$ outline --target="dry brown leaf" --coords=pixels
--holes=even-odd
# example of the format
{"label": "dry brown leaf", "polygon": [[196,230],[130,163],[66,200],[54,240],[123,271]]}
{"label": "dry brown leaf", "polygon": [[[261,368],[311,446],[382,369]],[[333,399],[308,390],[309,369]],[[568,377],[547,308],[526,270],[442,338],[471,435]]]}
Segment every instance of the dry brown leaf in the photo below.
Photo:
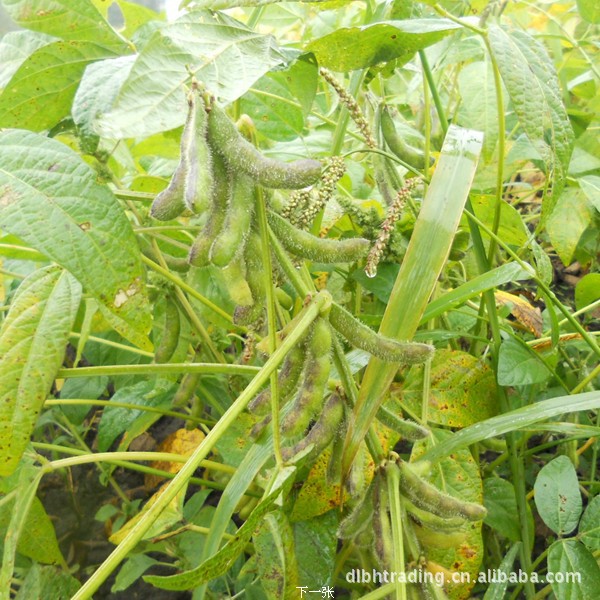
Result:
{"label": "dry brown leaf", "polygon": [[522,297],[502,291],[495,291],[496,303],[501,306],[507,305],[511,305],[511,313],[521,325],[538,337],[542,335],[543,329],[543,323],[540,309],[532,305]]}

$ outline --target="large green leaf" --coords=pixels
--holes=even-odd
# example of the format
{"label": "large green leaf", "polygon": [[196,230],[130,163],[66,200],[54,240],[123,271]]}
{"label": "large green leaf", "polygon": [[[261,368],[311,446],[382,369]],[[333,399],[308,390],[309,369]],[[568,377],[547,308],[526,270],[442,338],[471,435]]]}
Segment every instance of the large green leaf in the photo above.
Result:
{"label": "large green leaf", "polygon": [[569,265],[575,257],[578,245],[584,233],[593,221],[595,212],[586,195],[582,189],[568,187],[556,203],[553,211],[547,221],[547,230],[550,240],[563,264]]}
{"label": "large green leaf", "polygon": [[51,266],[36,271],[25,280],[18,289],[8,314],[0,331],[0,476],[9,475],[15,470],[28,443],[39,413],[48,394],[56,374],[62,363],[67,342],[81,298],[81,286],[72,276],[56,266]]}
{"label": "large green leaf", "polygon": [[[70,149],[57,141],[30,132],[19,130],[8,130],[0,133],[0,228],[14,234],[68,270],[79,279],[87,292],[93,295],[112,312],[125,321],[143,337],[150,329],[151,319],[143,281],[143,271],[138,247],[130,224],[109,188],[96,182],[96,173]],[[147,350],[152,348],[147,338],[143,344]],[[136,339],[131,342],[142,345],[142,340]]]}
{"label": "large green leaf", "polygon": [[579,527],[579,536],[582,542],[587,546],[590,551],[595,551],[600,550],[600,496],[595,496],[588,505],[581,519]]}
{"label": "large green leaf", "polygon": [[[496,385],[493,372],[485,363],[465,352],[443,349],[437,351],[432,360],[430,370],[430,384],[428,418],[430,422],[448,427],[464,427],[494,416],[498,411]],[[402,400],[418,415],[421,411],[421,404],[423,400],[423,366],[413,366],[400,393]],[[485,403],[480,400],[486,398]]]}
{"label": "large green leaf", "polygon": [[11,31],[4,35],[0,41],[0,88],[4,88],[14,74],[31,53],[55,40],[53,37],[42,33],[23,30],[25,31]]}
{"label": "large green leaf", "polygon": [[335,71],[348,71],[364,68],[403,57],[408,59],[418,51],[439,41],[446,36],[459,30],[461,26],[447,19],[432,18],[382,22],[358,27],[343,28],[313,41],[305,49],[314,53],[320,65]]}
{"label": "large green leaf", "polygon": [[490,61],[486,60],[471,63],[465,66],[459,74],[458,81],[461,103],[457,116],[457,124],[484,132],[483,157],[486,163],[491,161],[497,143],[499,134],[498,113],[496,102],[496,92],[492,67]]}
{"label": "large green leaf", "polygon": [[561,536],[571,533],[577,526],[582,510],[582,500],[576,471],[570,459],[566,455],[557,457],[543,467],[538,474],[534,487],[535,503],[541,518],[549,528]]}
{"label": "large green leaf", "polygon": [[86,66],[90,63],[103,58],[114,56],[114,52],[92,42],[64,42],[60,41],[48,44],[33,52],[20,66],[0,96],[0,126],[25,128],[38,131],[52,127],[69,114],[71,103]]}
{"label": "large green leaf", "polygon": [[535,352],[522,342],[512,338],[508,338],[502,342],[499,354],[497,372],[498,383],[505,386],[524,385],[530,385],[536,383],[542,383],[550,377],[551,373]]}
{"label": "large green leaf", "polygon": [[93,41],[106,46],[111,46],[122,49],[126,47],[125,41],[119,36],[93,4],[88,0],[0,0],[3,6],[14,21],[24,28],[49,34],[69,41],[78,40]]}
{"label": "large green leaf", "polygon": [[595,0],[577,0],[577,5],[580,14],[582,18],[591,23],[600,24],[600,4]]}
{"label": "large green leaf", "polygon": [[158,132],[173,129],[183,124],[185,117],[185,94],[184,85],[193,76],[224,102],[230,102],[240,97],[263,75],[273,67],[283,63],[285,59],[275,44],[274,38],[254,32],[232,22],[222,23],[204,13],[195,12],[186,15],[175,22],[156,31],[137,57],[135,64],[119,93],[113,110],[98,121],[97,130],[103,136],[117,138],[140,136],[145,137]]}
{"label": "large green leaf", "polygon": [[550,582],[556,598],[574,600],[596,600],[600,589],[600,568],[595,558],[584,545],[574,539],[558,540],[551,546],[548,552],[548,569],[554,576]]}
{"label": "large green leaf", "polygon": [[34,563],[28,572],[14,600],[28,600],[32,598],[52,598],[52,600],[69,600],[81,585],[78,580],[61,568],[40,566]]}
{"label": "large green leaf", "polygon": [[[3,501],[0,505],[0,533],[1,539],[6,540],[8,535],[12,537],[17,536],[16,549],[18,553],[28,557],[39,563],[49,564],[58,563],[64,560],[61,553],[53,524],[42,503],[35,495],[35,490],[28,490],[29,486],[39,472],[39,467],[33,465],[31,461],[24,459],[11,475],[0,479],[0,493]],[[29,493],[33,494],[31,504],[26,513],[22,514],[24,521],[22,525],[14,518],[17,512],[23,505],[23,501]],[[5,498],[11,491],[13,495]]]}
{"label": "large green leaf", "polygon": [[89,64],[85,71],[73,100],[72,113],[74,121],[81,129],[82,133],[89,136],[96,135],[93,127],[96,119],[104,113],[109,111],[113,104],[120,88],[128,76],[136,58],[134,55],[108,59]]}
{"label": "large green leaf", "polygon": [[565,108],[562,102],[560,87],[554,67],[543,46],[534,38],[522,31],[516,30],[506,31],[493,23],[488,30],[490,46],[521,126],[536,149],[543,158],[552,174],[553,192],[545,198],[543,209],[544,219],[551,213],[564,185],[573,147],[574,134]]}

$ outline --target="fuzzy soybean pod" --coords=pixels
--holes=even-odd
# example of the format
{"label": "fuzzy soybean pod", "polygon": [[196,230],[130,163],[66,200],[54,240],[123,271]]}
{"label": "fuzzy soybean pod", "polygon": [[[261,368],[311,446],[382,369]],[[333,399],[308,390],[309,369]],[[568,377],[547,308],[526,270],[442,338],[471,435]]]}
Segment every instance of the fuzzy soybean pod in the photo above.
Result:
{"label": "fuzzy soybean pod", "polygon": [[478,521],[483,519],[487,512],[484,506],[475,503],[463,501],[440,491],[434,486],[423,479],[405,462],[399,459],[398,463],[400,474],[401,493],[417,507],[443,518],[462,517],[470,521]]}
{"label": "fuzzy soybean pod", "polygon": [[236,256],[240,256],[243,252],[248,235],[250,231],[255,208],[255,184],[247,175],[236,173],[233,190],[228,206],[222,229],[216,237],[210,249],[209,257],[212,264],[221,267],[225,267],[231,263]]}
{"label": "fuzzy soybean pod", "polygon": [[172,400],[172,405],[175,407],[180,407],[190,405],[194,396],[195,391],[199,383],[201,376],[199,373],[186,373],[183,377],[175,394]]}
{"label": "fuzzy soybean pod", "polygon": [[317,457],[328,446],[336,434],[343,419],[344,413],[344,406],[342,398],[339,393],[334,392],[330,397],[323,408],[323,410],[317,421],[305,437],[292,447],[282,448],[282,458],[287,461],[302,453],[312,445],[309,453],[311,457]]}
{"label": "fuzzy soybean pod", "polygon": [[244,252],[244,258],[246,269],[246,280],[250,289],[254,303],[250,306],[236,307],[234,314],[234,323],[241,325],[248,325],[257,321],[264,312],[266,304],[265,300],[266,296],[264,271],[264,267],[262,259],[262,245],[261,238],[257,231],[253,230],[250,234]]}
{"label": "fuzzy soybean pod", "polygon": [[322,263],[344,263],[357,261],[365,257],[368,253],[371,245],[368,239],[360,238],[350,238],[339,240],[320,238],[297,228],[276,213],[269,211],[268,216],[269,224],[273,232],[287,251],[301,258]]}
{"label": "fuzzy soybean pod", "polygon": [[202,95],[193,90],[190,96],[190,110],[194,111],[193,126],[193,138],[189,146],[188,163],[184,187],[184,203],[193,213],[202,213],[210,207],[214,183],[212,165],[212,152],[207,139],[207,116],[205,103]]}
{"label": "fuzzy soybean pod", "polygon": [[165,318],[163,332],[159,344],[156,346],[154,362],[158,364],[169,362],[178,345],[180,332],[180,316],[178,307],[173,297],[170,294],[165,297]]}
{"label": "fuzzy soybean pod", "polygon": [[249,307],[253,305],[254,301],[251,290],[246,279],[246,268],[242,257],[235,258],[221,271],[226,288],[233,302],[239,306],[245,307]]}
{"label": "fuzzy soybean pod", "polygon": [[260,151],[243,137],[225,112],[217,103],[213,102],[210,108],[208,120],[208,135],[215,148],[222,152],[234,172],[244,172],[256,182],[267,188],[278,189],[300,189],[316,183],[321,176],[322,166],[320,161],[312,159],[301,159],[289,163],[265,157]]}
{"label": "fuzzy soybean pod", "polygon": [[322,318],[318,318],[313,325],[311,335],[307,343],[307,350],[303,370],[301,376],[301,383],[290,410],[282,420],[281,429],[282,434],[288,437],[292,437],[302,434],[321,406],[329,377],[330,369],[330,353],[332,341],[331,330],[328,322]]}
{"label": "fuzzy soybean pod", "polygon": [[[300,375],[303,369],[305,351],[302,345],[294,348],[288,353],[280,371],[278,375],[278,380],[279,394],[282,405],[288,400],[297,387]],[[253,413],[260,416],[265,415],[269,412],[271,400],[271,388],[268,387],[256,396],[248,405],[248,410]]]}
{"label": "fuzzy soybean pod", "polygon": [[196,267],[203,267],[210,264],[209,255],[210,249],[215,239],[222,229],[232,192],[232,176],[226,163],[218,152],[213,152],[212,166],[213,176],[212,200],[210,204],[208,216],[203,228],[198,234],[190,250],[188,257],[189,263]]}
{"label": "fuzzy soybean pod", "polygon": [[406,365],[424,363],[433,353],[434,347],[427,344],[412,342],[400,342],[380,335],[354,317],[354,316],[336,303],[332,303],[329,318],[331,325],[348,340],[350,344],[388,362],[395,362]]}
{"label": "fuzzy soybean pod", "polygon": [[[399,158],[408,164],[418,169],[425,169],[425,156],[423,152],[406,143],[398,134],[392,117],[387,106],[381,112],[381,128],[385,141],[392,152]],[[434,162],[430,157],[430,165]]]}
{"label": "fuzzy soybean pod", "polygon": [[196,142],[196,116],[195,91],[191,91],[188,95],[188,114],[184,125],[180,142],[180,159],[168,186],[154,198],[150,211],[151,216],[156,219],[166,221],[174,219],[182,213],[186,207],[184,197],[189,176],[190,168]]}
{"label": "fuzzy soybean pod", "polygon": [[430,431],[417,423],[403,419],[383,405],[377,411],[377,418],[382,424],[400,434],[404,440],[416,441],[430,436]]}

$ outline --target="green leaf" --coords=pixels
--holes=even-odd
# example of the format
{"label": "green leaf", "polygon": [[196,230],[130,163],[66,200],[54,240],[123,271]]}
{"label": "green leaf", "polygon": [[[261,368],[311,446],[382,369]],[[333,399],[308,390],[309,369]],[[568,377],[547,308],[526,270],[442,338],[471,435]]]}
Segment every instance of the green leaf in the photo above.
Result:
{"label": "green leaf", "polygon": [[23,30],[25,31],[12,31],[5,34],[0,41],[0,88],[4,88],[21,65],[33,52],[55,40],[55,38],[42,33]]}
{"label": "green leaf", "polygon": [[600,590],[600,568],[593,555],[580,543],[571,539],[557,541],[550,546],[548,553],[548,571],[555,575],[554,581],[549,581],[556,598],[574,600],[595,600],[598,596],[598,590]]}
{"label": "green leaf", "polygon": [[80,587],[80,582],[63,569],[59,569],[54,567],[42,566],[34,563],[28,571],[27,575],[22,583],[14,600],[29,600],[33,598],[46,598],[54,600],[69,600],[77,591]]}
{"label": "green leaf", "polygon": [[576,309],[580,310],[596,301],[600,298],[600,273],[588,273],[577,282],[575,289],[575,301]]}
{"label": "green leaf", "polygon": [[111,109],[120,88],[128,76],[134,63],[136,57],[132,55],[108,59],[92,63],[86,68],[74,98],[72,109],[73,120],[80,128],[83,134],[90,136],[96,135],[94,128],[95,120]]}
{"label": "green leaf", "polygon": [[600,550],[600,496],[595,496],[588,505],[580,521],[578,537],[586,546],[592,552]]}
{"label": "green leaf", "polygon": [[317,80],[317,68],[313,61],[297,60],[287,71],[274,71],[262,77],[243,98],[240,103],[241,111],[249,115],[255,123],[259,131],[269,138],[278,141],[286,141],[294,139],[302,134],[305,124],[303,119],[310,109],[316,92]]}
{"label": "green leaf", "polygon": [[[484,504],[488,512],[483,522],[511,541],[516,542],[521,541],[521,534],[519,520],[514,518],[518,513],[515,492],[513,485],[509,482],[498,477],[490,477],[483,481]],[[528,515],[530,519],[529,525],[532,535],[531,539],[533,540],[533,518],[529,510]]]}
{"label": "green leaf", "polygon": [[294,533],[296,548],[296,558],[298,563],[299,585],[309,586],[313,589],[318,589],[328,584],[332,580],[335,564],[337,545],[336,533],[339,522],[339,511],[332,510],[320,516],[294,523]]}
{"label": "green leaf", "polygon": [[547,380],[551,374],[548,369],[532,350],[523,343],[511,338],[502,341],[499,354],[497,372],[498,384],[505,386],[528,385],[536,383],[541,383]]}
{"label": "green leaf", "polygon": [[560,87],[554,67],[543,46],[534,38],[520,30],[505,31],[497,25],[491,24],[488,30],[489,42],[499,70],[510,97],[521,126],[536,149],[540,153],[552,175],[553,187],[552,194],[545,197],[543,208],[543,218],[549,217],[564,186],[573,147],[574,136],[566,110],[562,102]]}
{"label": "green leaf", "polygon": [[[512,567],[520,547],[520,543],[515,543],[510,549],[504,557],[497,571],[506,574],[506,579],[496,578],[496,580],[489,584],[484,596],[482,600],[504,600],[506,591],[508,586],[509,577],[510,573],[514,572]],[[512,519],[516,513],[511,514],[511,519]]]}
{"label": "green leaf", "polygon": [[340,28],[333,33],[324,36],[309,43],[306,50],[314,53],[320,65],[335,71],[342,72],[365,68],[400,58],[410,59],[416,52],[438,42],[446,36],[461,29],[461,26],[447,19],[429,18],[381,22],[359,27]]}
{"label": "green leaf", "polygon": [[554,210],[547,220],[547,231],[551,242],[564,265],[569,265],[573,261],[579,243],[584,233],[592,222],[595,212],[583,190],[575,188],[567,188],[556,203]]}
{"label": "green leaf", "polygon": [[496,104],[496,92],[492,65],[489,60],[470,63],[460,71],[458,80],[461,102],[457,116],[457,124],[484,132],[484,141],[482,153],[485,163],[491,162],[499,136],[498,115]]}
{"label": "green leaf", "polygon": [[423,458],[432,462],[450,454],[459,448],[502,435],[509,432],[518,430],[563,414],[591,410],[597,410],[600,406],[600,392],[585,393],[558,397],[538,402],[532,405],[520,408],[492,418],[456,432],[452,437],[429,450]]}
{"label": "green leaf", "polygon": [[239,529],[234,537],[220,550],[213,556],[205,561],[195,569],[175,575],[163,577],[159,576],[144,576],[144,581],[162,589],[178,591],[192,589],[225,573],[229,570],[248,542],[257,526],[273,508],[273,504],[281,494],[285,494],[294,480],[295,467],[286,467],[280,473],[277,481],[272,490],[256,507],[245,522]]}
{"label": "green leaf", "polygon": [[[127,446],[132,440],[160,418],[160,413],[117,407],[107,406],[103,411],[98,430],[98,450],[102,452],[107,451],[118,436],[127,431]],[[165,407],[169,406],[173,393],[171,386],[165,391],[158,392],[159,387],[154,380],[150,380],[119,389],[112,397],[111,401],[153,407]]]}
{"label": "green leaf", "polygon": [[456,307],[490,289],[507,283],[533,278],[533,271],[523,267],[519,264],[515,262],[509,262],[475,277],[456,288],[443,294],[428,304],[420,323],[422,324],[433,318],[437,317],[444,313],[449,311]]}
{"label": "green leaf", "polygon": [[385,303],[389,301],[390,295],[400,268],[399,264],[393,263],[387,263],[385,262],[378,265],[376,276],[372,278],[368,277],[363,269],[358,269],[352,273],[351,277],[369,292],[374,294],[375,297]]}
{"label": "green leaf", "polygon": [[[14,234],[71,272],[84,285],[84,290],[94,296],[112,312],[125,321],[143,338],[150,330],[151,318],[143,281],[144,275],[137,243],[130,224],[109,188],[96,182],[96,173],[70,149],[59,142],[27,131],[9,130],[0,134],[0,228]],[[148,351],[152,348],[148,339],[130,340]]]}
{"label": "green leaf", "polygon": [[285,58],[278,49],[273,38],[230,23],[221,23],[204,13],[190,13],[155,32],[149,41],[138,55],[130,73],[119,93],[113,110],[99,119],[96,129],[101,136],[114,138],[135,137],[146,137],[155,133],[176,128],[184,123],[186,106],[184,85],[192,75],[225,103],[235,100],[245,93],[259,78],[272,68],[285,62]]}
{"label": "green leaf", "polygon": [[[19,553],[41,563],[49,564],[58,563],[63,560],[59,547],[54,527],[41,501],[35,496],[27,515],[25,527],[21,531],[17,545],[17,549]],[[15,501],[20,499],[20,490],[16,499],[3,503],[0,507],[0,531],[4,540],[10,520],[11,515],[15,509]],[[10,491],[4,484],[1,489]]]}
{"label": "green leaf", "polygon": [[140,27],[149,22],[164,19],[164,14],[162,15],[147,7],[133,2],[129,2],[125,0],[118,0],[118,4],[125,21],[125,29],[121,32],[125,37],[130,38]]}
{"label": "green leaf", "polygon": [[600,24],[600,6],[596,0],[577,0],[577,5],[579,12],[580,16],[585,20],[591,23],[596,24]]}
{"label": "green leaf", "polygon": [[600,176],[592,175],[587,175],[578,179],[580,187],[586,195],[588,199],[594,206],[600,212]]}
{"label": "green leaf", "polygon": [[[526,244],[530,236],[530,234],[518,210],[506,202],[501,200],[500,209],[500,220],[497,234],[505,243],[516,246],[521,246]],[[494,221],[495,205],[495,196],[472,195],[471,200],[475,215],[480,220],[491,229]]]}
{"label": "green leaf", "polygon": [[126,561],[121,568],[115,579],[115,581],[110,590],[112,594],[125,590],[137,581],[145,573],[147,569],[158,562],[145,554],[133,554]]}
{"label": "green leaf", "polygon": [[0,476],[10,475],[16,468],[27,445],[39,414],[49,392],[56,374],[62,363],[67,342],[81,298],[81,286],[73,277],[58,267],[52,266],[35,271],[19,287],[0,331]]}
{"label": "green leaf", "polygon": [[256,563],[262,587],[269,600],[282,600],[293,597],[297,591],[298,577],[293,531],[284,513],[271,513],[266,515],[253,538],[253,542],[256,554]]}
{"label": "green leaf", "polygon": [[577,526],[582,510],[582,501],[576,471],[570,459],[563,455],[555,458],[541,469],[534,485],[535,503],[541,518],[548,527],[561,536],[571,533]]}
{"label": "green leaf", "polygon": [[48,34],[70,41],[93,41],[108,47],[113,47],[117,50],[123,50],[127,47],[125,41],[113,29],[92,3],[88,0],[2,0],[2,5],[14,21],[21,27]]}
{"label": "green leaf", "polygon": [[32,53],[20,66],[0,96],[0,126],[25,128],[37,131],[51,128],[69,114],[72,101],[86,66],[97,60],[114,56],[114,52],[92,42],[80,41],[67,42],[57,41],[43,46]]}
{"label": "green leaf", "polygon": [[[492,417],[498,413],[496,384],[493,371],[479,359],[465,352],[442,349],[435,352],[430,368],[430,384],[428,418],[432,423],[450,427],[464,427]],[[423,366],[413,366],[402,388],[401,398],[413,412],[420,413],[423,394]],[[483,397],[486,401],[482,402]]]}

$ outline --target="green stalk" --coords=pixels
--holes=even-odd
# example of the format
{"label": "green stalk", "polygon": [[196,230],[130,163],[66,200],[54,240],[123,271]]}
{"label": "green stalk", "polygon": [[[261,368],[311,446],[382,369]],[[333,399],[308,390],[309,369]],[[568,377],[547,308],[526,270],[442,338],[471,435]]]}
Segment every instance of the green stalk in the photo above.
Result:
{"label": "green stalk", "polygon": [[302,318],[294,329],[270,358],[197,448],[157,500],[147,511],[137,524],[73,597],[72,600],[82,600],[90,598],[123,560],[135,547],[157,518],[187,483],[189,479],[222,436],[236,420],[249,402],[261,388],[284,359],[286,355],[302,338],[310,325],[331,299],[330,295],[321,293],[308,305]]}
{"label": "green stalk", "polygon": [[180,419],[189,420],[198,423],[209,425],[214,425],[214,421],[211,421],[179,412],[149,406],[118,402],[110,400],[78,399],[51,399],[45,401],[44,406],[98,406],[130,409],[157,413],[163,416],[168,416]]}
{"label": "green stalk", "polygon": [[[269,229],[266,212],[266,202],[262,188],[257,185],[257,204],[256,209],[259,229],[261,238],[264,281],[266,293],[269,353],[273,354],[277,347],[277,323],[276,300],[273,288],[271,250],[269,242]],[[271,399],[271,413],[273,437],[273,447],[276,461],[279,471],[283,468],[283,460],[281,454],[280,414],[279,384],[277,374],[274,370],[270,377]]]}
{"label": "green stalk", "polygon": [[[402,514],[402,508],[400,494],[400,483],[398,466],[395,462],[389,461],[386,466],[386,478],[388,490],[392,531],[394,543],[393,560],[393,569],[397,574],[404,573],[405,568],[404,545]],[[396,600],[407,600],[407,593],[406,584],[403,577],[396,577],[395,596]]]}
{"label": "green stalk", "polygon": [[448,130],[449,126],[445,113],[433,76],[429,63],[424,50],[420,50],[419,55],[424,73],[434,102],[442,130],[445,134]]}
{"label": "green stalk", "polygon": [[58,371],[57,378],[81,377],[93,377],[101,375],[115,376],[120,375],[180,375],[184,373],[218,374],[237,375],[252,375],[260,371],[259,367],[247,365],[207,363],[169,363],[163,364],[117,365],[110,365],[74,368],[63,368]]}
{"label": "green stalk", "polygon": [[[393,288],[379,331],[382,335],[398,340],[412,340],[428,301],[447,258],[474,175],[482,143],[482,134],[453,126],[448,132],[439,162],[424,200],[403,262]],[[387,363],[372,357],[365,371],[358,399],[353,412],[353,426],[348,429],[344,445],[342,472],[347,475],[360,444],[373,421],[399,366]]]}

